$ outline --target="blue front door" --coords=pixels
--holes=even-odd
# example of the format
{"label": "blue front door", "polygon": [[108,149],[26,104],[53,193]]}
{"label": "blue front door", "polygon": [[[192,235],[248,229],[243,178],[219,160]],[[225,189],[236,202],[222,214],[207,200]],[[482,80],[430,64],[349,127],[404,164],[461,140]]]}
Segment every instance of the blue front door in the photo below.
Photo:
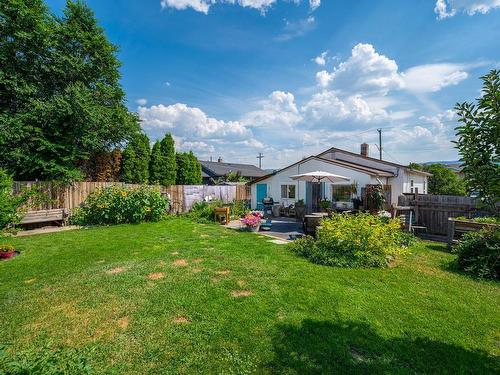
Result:
{"label": "blue front door", "polygon": [[257,209],[262,210],[263,208],[262,200],[267,197],[267,184],[257,184],[256,187],[256,197]]}

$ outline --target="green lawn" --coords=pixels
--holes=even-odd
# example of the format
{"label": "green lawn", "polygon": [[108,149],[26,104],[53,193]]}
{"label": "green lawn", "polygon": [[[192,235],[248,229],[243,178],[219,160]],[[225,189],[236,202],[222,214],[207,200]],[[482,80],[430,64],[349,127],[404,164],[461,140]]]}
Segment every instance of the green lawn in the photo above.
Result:
{"label": "green lawn", "polygon": [[284,246],[270,243],[268,238],[249,233],[240,233],[212,225],[199,225],[179,218],[154,224],[126,225],[18,238],[10,241],[22,251],[22,256],[0,263],[0,343],[8,343],[8,356],[33,363],[37,358],[76,366],[81,361],[88,361],[94,373],[118,374],[275,373],[305,374],[310,373],[478,373],[499,373],[500,305],[500,287],[498,283],[476,281],[454,271],[451,265],[454,258],[440,245],[426,242],[411,250],[412,254],[391,269],[339,269],[312,264],[288,252]]}

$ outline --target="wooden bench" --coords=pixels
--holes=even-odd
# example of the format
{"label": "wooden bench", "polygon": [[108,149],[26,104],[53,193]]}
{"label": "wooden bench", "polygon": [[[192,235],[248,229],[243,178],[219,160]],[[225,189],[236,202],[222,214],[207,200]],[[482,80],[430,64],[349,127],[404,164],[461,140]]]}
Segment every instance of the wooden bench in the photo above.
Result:
{"label": "wooden bench", "polygon": [[30,224],[56,222],[61,224],[61,225],[65,223],[69,215],[68,210],[64,209],[50,209],[48,210],[28,211],[23,217],[20,222],[20,224]]}

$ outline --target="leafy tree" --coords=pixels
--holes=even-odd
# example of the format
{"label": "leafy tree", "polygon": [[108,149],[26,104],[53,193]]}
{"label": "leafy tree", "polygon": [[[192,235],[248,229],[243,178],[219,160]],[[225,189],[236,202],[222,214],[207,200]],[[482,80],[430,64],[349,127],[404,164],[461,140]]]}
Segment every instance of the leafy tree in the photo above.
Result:
{"label": "leafy tree", "polygon": [[162,168],[160,173],[161,177],[159,180],[160,184],[167,186],[173,185],[176,183],[178,166],[177,168],[175,149],[175,143],[173,138],[170,134],[166,134],[161,142],[161,152],[163,159],[162,163]]}
{"label": "leafy tree", "polygon": [[156,141],[152,149],[149,167],[149,179],[150,183],[160,183],[162,180],[162,170],[164,169],[164,165],[165,161],[163,156],[161,152],[161,145],[160,141]]}
{"label": "leafy tree", "polygon": [[133,138],[125,148],[123,153],[122,174],[122,181],[129,183],[142,184],[147,183],[149,178],[150,152],[149,139],[145,133],[140,133]]}
{"label": "leafy tree", "polygon": [[480,198],[485,206],[492,208],[500,201],[500,82],[500,70],[493,70],[488,74],[482,77],[483,82],[482,97],[478,98],[476,104],[467,102],[459,103],[455,106],[461,125],[457,127],[457,138],[455,142],[461,156],[466,186],[469,191],[478,193]]}
{"label": "leafy tree", "polygon": [[419,171],[423,170],[423,166],[420,164],[413,162],[412,162],[407,166],[410,168],[416,170],[421,170]]}
{"label": "leafy tree", "polygon": [[432,176],[428,178],[428,194],[447,195],[466,195],[465,187],[462,179],[458,175],[448,168],[441,164],[436,163],[424,166],[423,170],[432,174]]}
{"label": "leafy tree", "polygon": [[124,93],[119,82],[119,69],[120,63],[116,57],[117,48],[107,40],[92,11],[83,2],[68,0],[62,17],[53,17],[41,0],[5,0],[0,3],[0,87],[2,94],[0,101],[0,166],[5,167],[19,179],[63,179],[68,180],[80,178],[86,161],[97,152],[108,151],[128,140],[139,130],[138,120],[136,116],[128,112],[124,104]]}

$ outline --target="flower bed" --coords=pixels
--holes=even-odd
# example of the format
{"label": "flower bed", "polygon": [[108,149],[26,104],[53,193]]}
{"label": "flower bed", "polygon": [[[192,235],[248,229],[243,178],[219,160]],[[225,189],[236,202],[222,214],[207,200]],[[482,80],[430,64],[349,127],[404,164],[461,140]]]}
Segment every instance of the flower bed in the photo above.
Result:
{"label": "flower bed", "polygon": [[99,189],[89,195],[80,208],[74,211],[71,219],[72,223],[82,225],[99,225],[108,224],[137,223],[147,221],[157,221],[165,214],[168,202],[161,194],[158,190],[147,186],[132,189],[115,186]]}

